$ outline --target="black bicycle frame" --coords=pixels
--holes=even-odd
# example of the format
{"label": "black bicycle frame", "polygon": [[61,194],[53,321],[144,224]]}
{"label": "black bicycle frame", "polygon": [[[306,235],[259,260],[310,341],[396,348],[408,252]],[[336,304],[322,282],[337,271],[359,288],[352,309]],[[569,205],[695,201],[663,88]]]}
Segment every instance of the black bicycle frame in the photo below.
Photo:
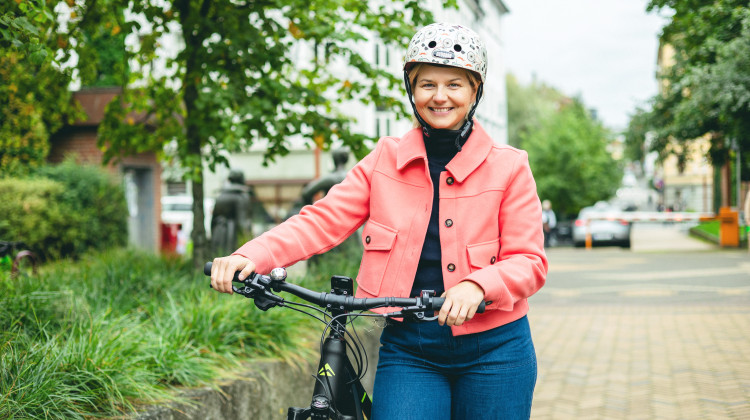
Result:
{"label": "black bicycle frame", "polygon": [[[342,420],[364,420],[363,416],[370,418],[372,403],[354,369],[347,355],[346,332],[347,311],[341,308],[328,305],[327,309],[334,318],[329,333],[322,346],[320,359],[316,375],[316,381],[310,406],[306,408],[290,407],[288,411],[288,420],[295,420],[316,419],[327,420],[332,417]],[[342,276],[332,276],[331,281],[331,293],[338,295],[353,296],[353,282],[351,278]]]}

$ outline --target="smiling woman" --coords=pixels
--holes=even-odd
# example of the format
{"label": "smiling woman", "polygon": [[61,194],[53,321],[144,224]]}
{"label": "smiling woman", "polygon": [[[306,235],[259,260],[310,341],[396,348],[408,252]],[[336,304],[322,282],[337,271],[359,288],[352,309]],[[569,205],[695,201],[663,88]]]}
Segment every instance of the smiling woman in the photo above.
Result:
{"label": "smiling woman", "polygon": [[432,128],[441,129],[458,130],[465,122],[471,106],[475,103],[478,83],[477,76],[466,70],[453,67],[447,67],[423,64],[419,64],[411,68],[409,76],[412,81],[414,102],[418,113]]}
{"label": "smiling woman", "polygon": [[[487,51],[478,35],[464,26],[437,22],[418,31],[412,39],[403,65],[405,89],[419,125],[399,138],[388,136],[379,139],[375,149],[352,168],[343,181],[322,198],[279,225],[242,246],[232,255],[214,260],[211,271],[212,286],[216,291],[231,293],[232,278],[237,270],[244,279],[252,272],[265,273],[335,247],[363,224],[363,254],[357,280],[357,297],[372,298],[387,296],[416,297],[426,292],[446,298],[436,320],[423,323],[391,322],[383,329],[371,419],[377,420],[403,418],[405,413],[419,413],[420,418],[458,419],[529,418],[536,375],[536,359],[527,318],[528,300],[544,283],[548,264],[543,247],[541,207],[526,152],[496,143],[473,117],[486,80]],[[488,308],[483,314],[475,312],[483,300]]]}

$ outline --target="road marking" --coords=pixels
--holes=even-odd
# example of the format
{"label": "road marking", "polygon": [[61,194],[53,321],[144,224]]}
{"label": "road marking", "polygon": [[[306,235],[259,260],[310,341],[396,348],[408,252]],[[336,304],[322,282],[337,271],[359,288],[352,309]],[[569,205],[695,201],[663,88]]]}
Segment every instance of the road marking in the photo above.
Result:
{"label": "road marking", "polygon": [[739,274],[750,274],[750,267],[746,264],[741,264],[736,267],[714,268],[701,268],[681,270],[657,271],[653,271],[630,273],[620,271],[614,272],[585,273],[583,276],[590,278],[597,278],[616,281],[641,281],[706,277],[714,277]]}
{"label": "road marking", "polygon": [[634,258],[610,258],[598,259],[596,264],[589,264],[583,263],[573,264],[569,264],[550,263],[550,272],[570,272],[593,271],[610,270],[614,267],[625,267],[642,264],[646,264],[648,260],[644,258],[632,257]]}
{"label": "road marking", "polygon": [[677,291],[673,290],[663,289],[644,289],[640,290],[632,290],[622,291],[618,293],[620,296],[629,297],[652,297],[673,296],[677,294]]}
{"label": "road marking", "polygon": [[613,293],[626,297],[649,296],[671,296],[680,292],[703,293],[714,293],[731,296],[750,294],[750,286],[744,287],[723,287],[709,286],[658,284],[643,284],[637,285],[622,285],[600,286],[573,288],[555,288],[545,287],[539,292],[559,297],[570,297],[586,295]]}

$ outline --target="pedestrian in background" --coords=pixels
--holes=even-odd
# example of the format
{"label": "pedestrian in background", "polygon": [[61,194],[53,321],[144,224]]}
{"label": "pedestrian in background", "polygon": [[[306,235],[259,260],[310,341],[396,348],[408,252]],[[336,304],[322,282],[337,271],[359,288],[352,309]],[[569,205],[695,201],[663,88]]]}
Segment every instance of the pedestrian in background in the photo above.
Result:
{"label": "pedestrian in background", "polygon": [[748,248],[750,251],[750,188],[746,194],[744,206],[744,219],[746,227],[747,239],[748,244]]}
{"label": "pedestrian in background", "polygon": [[[372,419],[529,419],[538,366],[527,317],[529,297],[538,291],[545,282],[548,265],[543,246],[542,211],[526,152],[494,142],[473,117],[487,79],[487,51],[478,34],[460,25],[435,23],[419,30],[411,40],[403,67],[405,88],[419,125],[400,138],[388,136],[379,139],[374,150],[353,167],[342,182],[332,187],[323,198],[301,209],[300,213],[241,247],[231,256],[214,259],[210,281],[215,290],[231,294],[231,279],[237,270],[244,279],[254,271],[264,273],[326,251],[341,243],[364,223],[362,235],[364,252],[357,279],[357,297],[419,296],[422,290],[432,290],[446,298],[437,320],[425,322],[390,321],[383,330],[373,396]],[[488,303],[484,313],[475,313],[482,300]]]}
{"label": "pedestrian in background", "polygon": [[544,236],[544,246],[549,247],[555,230],[556,224],[556,215],[552,209],[551,202],[545,199],[542,204],[542,221]]}

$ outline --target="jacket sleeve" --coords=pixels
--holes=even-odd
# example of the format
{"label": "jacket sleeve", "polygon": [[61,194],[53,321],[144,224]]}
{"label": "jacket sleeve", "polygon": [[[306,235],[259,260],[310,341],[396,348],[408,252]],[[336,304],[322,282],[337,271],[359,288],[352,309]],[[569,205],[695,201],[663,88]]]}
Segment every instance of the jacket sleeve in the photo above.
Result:
{"label": "jacket sleeve", "polygon": [[492,301],[487,309],[512,310],[517,301],[523,300],[534,294],[544,285],[548,268],[548,262],[543,246],[542,211],[526,152],[521,150],[499,209],[498,222],[500,233],[500,245],[498,262],[471,273],[465,280],[470,280],[478,284],[484,289],[486,301]]}
{"label": "jacket sleeve", "polygon": [[369,215],[370,185],[372,173],[380,149],[376,146],[376,150],[369,154],[351,169],[343,181],[331,188],[324,197],[313,204],[303,207],[299,214],[295,215],[239,248],[233,255],[241,255],[248,258],[256,264],[256,272],[267,273],[274,268],[288,266],[312,256],[329,250],[342,242],[362,225]]}

